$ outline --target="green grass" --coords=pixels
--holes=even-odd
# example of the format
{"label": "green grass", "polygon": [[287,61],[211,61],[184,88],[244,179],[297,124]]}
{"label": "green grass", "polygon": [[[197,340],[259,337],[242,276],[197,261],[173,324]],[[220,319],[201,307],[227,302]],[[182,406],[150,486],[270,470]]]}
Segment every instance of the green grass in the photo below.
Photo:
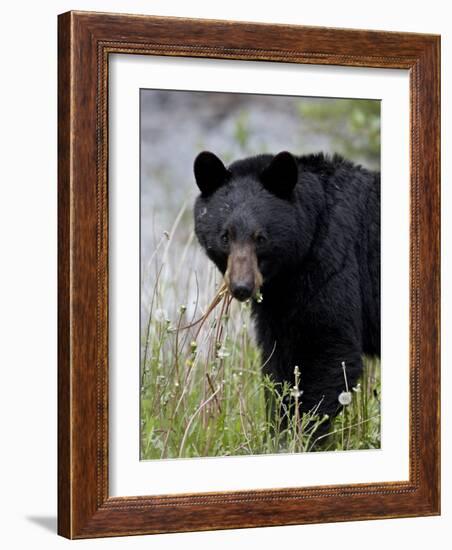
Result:
{"label": "green grass", "polygon": [[306,103],[301,101],[298,107],[299,115],[304,120],[305,129],[316,134],[328,135],[336,151],[358,162],[364,162],[369,168],[378,169],[380,162],[380,101],[376,100],[354,99],[342,99],[334,101]]}
{"label": "green grass", "polygon": [[280,414],[268,415],[263,394],[271,395],[276,403],[275,410],[286,410],[303,398],[303,365],[294,376],[293,384],[279,388],[261,374],[261,363],[267,358],[261,358],[253,339],[249,304],[240,304],[225,294],[218,298],[216,307],[199,323],[189,326],[205,314],[213,297],[217,294],[222,284],[210,263],[198,250],[191,235],[186,242],[178,240],[178,221],[167,236],[157,244],[151,267],[144,277],[151,290],[143,294],[144,304],[142,316],[141,405],[141,459],[179,458],[310,451],[314,448],[325,450],[367,449],[380,447],[380,366],[378,361],[366,361],[363,376],[357,388],[348,388],[351,401],[334,420],[327,436],[318,440],[317,429],[326,419],[316,416],[316,409],[302,416],[289,414],[287,423],[282,422]]}

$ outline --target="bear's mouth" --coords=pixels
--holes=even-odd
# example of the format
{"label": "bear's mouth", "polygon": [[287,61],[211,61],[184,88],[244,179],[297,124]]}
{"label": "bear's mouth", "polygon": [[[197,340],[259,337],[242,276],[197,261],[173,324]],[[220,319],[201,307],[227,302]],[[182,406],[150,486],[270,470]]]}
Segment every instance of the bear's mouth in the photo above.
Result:
{"label": "bear's mouth", "polygon": [[259,294],[260,289],[263,283],[263,278],[258,266],[257,258],[253,242],[241,242],[239,243],[233,243],[228,257],[227,268],[225,275],[225,281],[232,296],[242,302],[247,300]]}

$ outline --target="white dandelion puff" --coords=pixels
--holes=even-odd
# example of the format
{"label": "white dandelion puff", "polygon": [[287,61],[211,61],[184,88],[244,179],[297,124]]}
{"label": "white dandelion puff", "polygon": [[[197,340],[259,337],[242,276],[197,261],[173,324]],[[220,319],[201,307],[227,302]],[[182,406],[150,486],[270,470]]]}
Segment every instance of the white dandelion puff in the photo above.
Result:
{"label": "white dandelion puff", "polygon": [[338,400],[341,405],[345,406],[350,404],[352,400],[352,396],[351,392],[348,391],[344,391],[340,393],[338,397]]}

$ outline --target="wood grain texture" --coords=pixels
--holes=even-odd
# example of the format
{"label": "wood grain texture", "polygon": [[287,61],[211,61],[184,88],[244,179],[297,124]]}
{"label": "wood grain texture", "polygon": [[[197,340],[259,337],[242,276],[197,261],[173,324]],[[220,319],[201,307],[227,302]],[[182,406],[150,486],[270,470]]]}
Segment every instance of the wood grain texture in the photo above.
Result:
{"label": "wood grain texture", "polygon": [[[71,470],[70,449],[71,427],[70,394],[70,303],[71,299],[69,270],[70,266],[70,192],[69,187],[71,179],[70,157],[71,159],[70,144],[71,125],[70,120],[71,107],[70,56],[70,32],[59,32],[58,39],[58,151],[58,529],[60,533],[71,533],[70,516],[66,511],[71,509]],[[70,15],[66,14],[60,17],[60,30],[63,26],[68,27]]]}
{"label": "wood grain texture", "polygon": [[[439,514],[439,311],[439,210],[440,206],[439,185],[439,37],[430,35],[260,24],[112,14],[70,12],[59,16],[59,99],[58,166],[59,246],[58,387],[59,409],[58,532],[65,537],[74,538],[262,526]],[[410,70],[411,133],[410,312],[410,481],[404,482],[198,494],[137,497],[108,497],[108,123],[108,56],[113,53],[201,57],[406,69]]]}

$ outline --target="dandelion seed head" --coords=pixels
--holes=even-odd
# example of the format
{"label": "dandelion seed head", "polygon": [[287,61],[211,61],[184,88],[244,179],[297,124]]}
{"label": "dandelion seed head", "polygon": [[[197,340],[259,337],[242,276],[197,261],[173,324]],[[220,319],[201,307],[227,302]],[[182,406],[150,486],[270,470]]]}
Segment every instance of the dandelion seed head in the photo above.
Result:
{"label": "dandelion seed head", "polygon": [[352,396],[351,392],[344,391],[340,393],[338,397],[338,400],[341,405],[345,406],[350,404],[352,400]]}

